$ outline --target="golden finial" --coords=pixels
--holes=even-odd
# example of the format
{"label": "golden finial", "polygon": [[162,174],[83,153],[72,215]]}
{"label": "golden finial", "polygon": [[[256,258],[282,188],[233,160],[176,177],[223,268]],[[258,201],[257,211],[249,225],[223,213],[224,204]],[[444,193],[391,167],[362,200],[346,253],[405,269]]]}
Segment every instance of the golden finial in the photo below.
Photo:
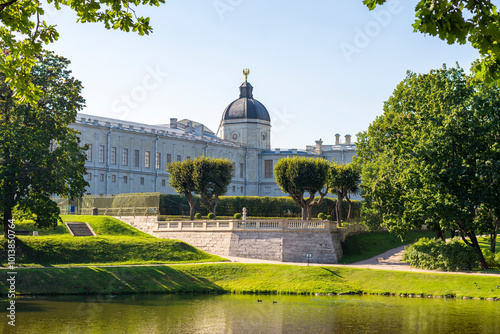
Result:
{"label": "golden finial", "polygon": [[250,70],[248,69],[243,69],[243,73],[245,77],[245,81],[247,81],[247,78],[250,72]]}

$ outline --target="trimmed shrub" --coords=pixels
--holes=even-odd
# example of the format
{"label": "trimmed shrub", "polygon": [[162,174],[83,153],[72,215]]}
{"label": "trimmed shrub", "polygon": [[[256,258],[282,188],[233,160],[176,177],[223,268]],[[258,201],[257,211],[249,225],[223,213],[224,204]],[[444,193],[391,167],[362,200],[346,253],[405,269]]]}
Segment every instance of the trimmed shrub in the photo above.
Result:
{"label": "trimmed shrub", "polygon": [[[217,206],[217,215],[222,216],[234,216],[235,213],[240,213],[244,207],[247,209],[247,216],[252,217],[280,217],[284,218],[301,216],[301,208],[289,197],[269,197],[247,196],[221,196]],[[160,197],[160,215],[168,215],[189,216],[189,207],[187,199],[183,196],[177,195],[168,195],[162,194]],[[332,198],[324,198],[321,205],[313,207],[312,215],[316,216],[321,212],[330,214],[335,217],[335,211],[336,199]],[[353,206],[351,214],[351,219],[355,219],[360,217],[361,209],[361,201],[353,201]],[[208,212],[201,204],[199,196],[194,196],[195,207],[197,211],[206,216]],[[348,203],[343,200],[342,207],[342,221],[346,219],[348,211]]]}
{"label": "trimmed shrub", "polygon": [[202,214],[198,212],[198,213],[195,214],[195,218],[197,219],[201,219],[202,218]]}
{"label": "trimmed shrub", "polygon": [[332,221],[332,216],[331,215],[327,215],[326,218],[328,221]]}
{"label": "trimmed shrub", "polygon": [[239,220],[240,219],[242,218],[242,214],[240,213],[235,213],[234,216],[234,218]]}
{"label": "trimmed shrub", "polygon": [[326,219],[326,215],[323,213],[319,213],[317,216],[319,219],[324,220]]}
{"label": "trimmed shrub", "polygon": [[447,243],[440,240],[426,238],[422,238],[406,249],[402,260],[407,261],[411,264],[409,265],[419,268],[433,270],[455,271],[462,270],[470,270],[478,267],[479,263],[479,257],[475,249],[462,243],[458,238],[454,239]]}
{"label": "trimmed shrub", "polygon": [[209,213],[207,216],[207,219],[211,219],[210,220],[214,219],[215,215],[213,213]]}
{"label": "trimmed shrub", "polygon": [[499,267],[500,265],[500,253],[493,253],[488,249],[482,249],[483,255],[489,267]]}

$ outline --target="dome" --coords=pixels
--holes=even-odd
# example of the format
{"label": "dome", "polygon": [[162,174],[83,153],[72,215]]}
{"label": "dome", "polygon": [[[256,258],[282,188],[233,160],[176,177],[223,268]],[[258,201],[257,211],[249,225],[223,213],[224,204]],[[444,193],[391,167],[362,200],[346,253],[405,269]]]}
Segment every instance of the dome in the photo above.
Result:
{"label": "dome", "polygon": [[250,119],[261,120],[265,121],[270,122],[270,117],[268,112],[264,105],[258,101],[254,99],[252,94],[253,88],[249,82],[245,81],[240,87],[240,98],[234,101],[227,106],[223,114],[222,120],[227,120]]}

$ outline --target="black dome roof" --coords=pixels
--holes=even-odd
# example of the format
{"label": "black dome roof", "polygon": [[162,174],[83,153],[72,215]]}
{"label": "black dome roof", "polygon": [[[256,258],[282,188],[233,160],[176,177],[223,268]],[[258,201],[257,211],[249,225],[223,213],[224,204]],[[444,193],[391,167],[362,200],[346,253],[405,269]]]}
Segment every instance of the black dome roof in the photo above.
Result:
{"label": "black dome roof", "polygon": [[252,94],[253,88],[249,82],[245,81],[240,87],[240,98],[234,101],[227,106],[223,114],[222,120],[250,119],[262,120],[270,122],[270,117],[268,112],[264,105],[258,101],[254,99]]}

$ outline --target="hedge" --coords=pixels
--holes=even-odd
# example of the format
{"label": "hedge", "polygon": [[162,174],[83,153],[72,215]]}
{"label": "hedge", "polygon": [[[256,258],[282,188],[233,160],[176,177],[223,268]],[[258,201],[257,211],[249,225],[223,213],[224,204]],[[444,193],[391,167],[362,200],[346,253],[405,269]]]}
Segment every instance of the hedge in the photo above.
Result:
{"label": "hedge", "polygon": [[[217,216],[234,216],[235,213],[241,213],[244,206],[246,208],[248,217],[256,216],[261,217],[300,217],[301,213],[301,207],[288,197],[269,197],[247,196],[224,196],[220,198],[217,208]],[[184,216],[189,215],[189,206],[187,200],[184,196],[160,194],[160,215],[179,215]],[[322,204],[313,208],[312,216],[317,216],[320,212],[335,217],[334,209],[336,204],[336,199],[328,198],[324,198]],[[354,200],[351,215],[351,219],[360,218],[361,206],[361,201]],[[208,211],[201,205],[199,196],[195,196],[194,199],[196,210],[204,216],[208,215]],[[348,203],[343,200],[342,207],[342,219],[345,220],[348,210]]]}

